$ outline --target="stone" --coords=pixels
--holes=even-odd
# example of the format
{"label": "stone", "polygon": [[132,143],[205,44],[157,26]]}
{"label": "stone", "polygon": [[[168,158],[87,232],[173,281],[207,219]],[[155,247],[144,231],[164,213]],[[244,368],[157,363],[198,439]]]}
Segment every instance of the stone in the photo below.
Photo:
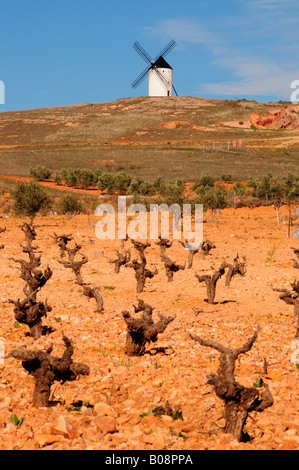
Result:
{"label": "stone", "polygon": [[116,412],[114,408],[108,404],[104,402],[96,402],[94,406],[94,411],[95,411],[97,415],[104,416],[115,416],[116,414]]}
{"label": "stone", "polygon": [[47,434],[39,434],[34,436],[35,441],[39,444],[40,447],[45,447],[43,446],[49,445],[62,440],[62,436]]}
{"label": "stone", "polygon": [[72,439],[77,438],[79,434],[77,430],[64,415],[59,415],[55,422],[52,424],[51,428],[51,432],[54,434],[61,435],[67,438]]}
{"label": "stone", "polygon": [[116,432],[116,422],[114,418],[109,416],[103,416],[105,417],[100,417],[96,418],[95,422],[98,429],[100,431],[104,433],[112,433]]}

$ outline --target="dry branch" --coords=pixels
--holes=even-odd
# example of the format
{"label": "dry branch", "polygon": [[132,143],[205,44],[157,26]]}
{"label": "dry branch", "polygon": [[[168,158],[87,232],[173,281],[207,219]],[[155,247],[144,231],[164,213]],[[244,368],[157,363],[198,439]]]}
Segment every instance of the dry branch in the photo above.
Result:
{"label": "dry branch", "polygon": [[158,272],[156,266],[154,271],[150,271],[150,270],[146,268],[147,261],[144,253],[145,249],[151,246],[149,242],[144,243],[132,240],[133,245],[139,254],[139,260],[137,258],[126,264],[124,267],[133,268],[135,272],[135,276],[137,283],[136,287],[137,293],[142,293],[144,289],[145,285],[146,279],[150,279],[154,277]]}
{"label": "dry branch", "polygon": [[212,242],[209,240],[204,240],[202,245],[201,249],[204,255],[208,255],[213,248],[216,248],[216,245]]}
{"label": "dry branch", "polygon": [[[193,261],[194,255],[198,253],[202,247],[201,247],[197,249],[190,249],[190,245],[188,241],[189,240],[185,240],[185,242],[179,241],[179,243],[181,243],[182,247],[183,245],[185,249],[188,249],[188,260],[187,269],[191,269],[193,265]],[[188,247],[189,245],[189,249]]]}
{"label": "dry branch", "polygon": [[50,235],[50,237],[54,239],[54,243],[58,245],[60,249],[60,255],[62,259],[65,255],[65,252],[67,243],[73,239],[72,234],[68,234],[58,235],[54,232],[53,236]]}
{"label": "dry branch", "polygon": [[222,263],[218,270],[217,270],[211,275],[203,275],[201,276],[196,273],[195,276],[198,280],[201,284],[201,282],[205,282],[207,295],[207,301],[209,304],[213,304],[215,299],[216,291],[216,285],[218,281],[225,273],[226,263]]}
{"label": "dry branch", "polygon": [[14,309],[15,317],[17,321],[28,325],[30,329],[30,335],[35,339],[39,338],[42,334],[42,317],[46,316],[48,312],[52,310],[50,306],[45,302],[37,302],[37,294],[40,290],[52,276],[52,270],[48,267],[43,271],[39,269],[41,262],[41,253],[36,251],[38,247],[31,244],[36,239],[36,231],[31,221],[31,224],[25,223],[22,227],[22,231],[24,232],[27,245],[21,245],[22,251],[28,255],[29,261],[21,259],[9,258],[21,266],[17,268],[20,270],[20,278],[26,281],[23,290],[26,297],[24,300],[9,300],[9,302],[14,304],[15,308]]}
{"label": "dry branch", "polygon": [[[75,275],[76,283],[83,288],[83,295],[89,298],[94,298],[96,302],[96,312],[101,313],[103,312],[104,304],[103,299],[97,287],[91,287],[86,284],[83,280],[81,272],[82,266],[86,264],[88,260],[87,256],[80,252],[82,246],[75,243],[74,247],[67,246],[68,242],[74,239],[69,235],[62,235],[58,236],[54,233],[54,239],[60,248],[60,255],[63,259],[66,255],[69,260],[64,260],[62,259],[58,260],[60,264],[67,268],[72,270]],[[78,253],[81,255],[81,259],[77,260],[75,259]]]}
{"label": "dry branch", "polygon": [[[0,226],[0,233],[2,233],[6,231],[6,228],[1,228]],[[3,249],[4,247],[3,243],[1,246],[0,244],[0,249]]]}
{"label": "dry branch", "polygon": [[179,271],[180,270],[184,270],[185,268],[185,263],[184,265],[180,265],[173,261],[168,257],[165,255],[161,255],[161,260],[164,262],[166,274],[168,282],[172,282],[173,280],[174,273]]}
{"label": "dry branch", "polygon": [[291,284],[292,290],[285,289],[273,288],[274,291],[279,292],[280,292],[279,298],[289,305],[293,305],[294,307],[294,314],[297,318],[297,326],[295,336],[297,339],[299,336],[299,281],[293,280],[295,281]]}
{"label": "dry branch", "polygon": [[225,401],[225,406],[224,415],[225,421],[224,432],[233,434],[239,441],[244,441],[247,437],[243,430],[249,413],[253,411],[261,412],[273,405],[273,398],[267,384],[263,383],[264,390],[261,394],[255,387],[245,387],[235,381],[235,363],[239,355],[244,354],[250,350],[257,338],[259,326],[253,336],[241,347],[234,349],[228,348],[212,340],[207,339],[203,339],[197,336],[194,337],[190,334],[191,339],[195,340],[203,346],[213,348],[220,352],[219,363],[217,374],[212,374],[206,378],[209,385],[213,385],[215,391],[218,397]]}
{"label": "dry branch", "polygon": [[25,370],[35,378],[35,384],[32,405],[35,407],[48,407],[51,389],[51,387],[55,381],[63,382],[76,380],[77,376],[82,375],[88,375],[90,371],[87,365],[79,363],[74,363],[72,359],[73,351],[73,347],[70,340],[62,333],[62,338],[66,348],[60,359],[51,355],[53,344],[45,351],[36,351],[25,349],[17,349],[10,352],[7,357],[12,357],[22,361],[22,365]]}
{"label": "dry branch", "polygon": [[173,242],[168,239],[162,239],[161,235],[159,235],[159,240],[160,241],[156,242],[156,245],[160,246],[160,252],[161,254],[165,253],[166,249],[170,248],[173,244]]}
{"label": "dry branch", "polygon": [[234,264],[232,264],[226,263],[226,266],[228,269],[225,282],[226,286],[229,286],[231,281],[232,277],[238,274],[242,276],[246,275],[246,259],[244,256],[242,263],[239,259],[239,255],[237,253],[237,255],[234,259]]}
{"label": "dry branch", "polygon": [[292,249],[294,253],[297,258],[298,259],[293,259],[293,267],[297,269],[299,269],[299,248],[291,247],[291,249]]}
{"label": "dry branch", "polygon": [[114,271],[117,275],[120,271],[120,268],[130,262],[131,256],[131,254],[129,250],[125,250],[125,252],[120,252],[118,249],[116,252],[117,258],[109,261],[110,263],[115,265],[114,267]]}
{"label": "dry branch", "polygon": [[169,323],[173,321],[176,317],[167,317],[158,313],[160,320],[155,324],[152,319],[153,309],[150,305],[146,304],[143,300],[139,299],[138,307],[134,306],[135,312],[143,312],[141,318],[132,318],[128,311],[123,311],[122,314],[127,326],[127,334],[125,352],[130,356],[135,355],[139,356],[145,354],[146,344],[152,342],[156,342],[158,339],[158,335],[164,332]]}

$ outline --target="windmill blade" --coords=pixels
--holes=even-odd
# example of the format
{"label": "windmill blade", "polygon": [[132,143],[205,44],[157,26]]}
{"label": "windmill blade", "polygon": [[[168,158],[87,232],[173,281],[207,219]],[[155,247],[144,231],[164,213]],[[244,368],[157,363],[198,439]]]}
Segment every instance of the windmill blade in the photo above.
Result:
{"label": "windmill blade", "polygon": [[166,90],[169,89],[170,85],[170,83],[161,73],[157,68],[155,68],[153,69],[156,74],[157,74],[160,79]]}
{"label": "windmill blade", "polygon": [[165,57],[176,45],[176,44],[175,40],[171,40],[162,50],[156,57],[154,61],[155,63],[157,59],[158,60],[159,57]]}
{"label": "windmill blade", "polygon": [[133,45],[133,47],[136,51],[142,58],[145,62],[150,63],[152,66],[152,59],[148,53],[145,50],[139,43],[137,40]]}
{"label": "windmill blade", "polygon": [[152,66],[147,66],[139,76],[134,80],[132,84],[131,83],[132,88],[135,88],[141,84],[141,83],[145,78],[151,67]]}
{"label": "windmill blade", "polygon": [[[155,68],[153,69],[158,76],[162,82],[166,90],[168,90],[170,86],[170,82],[162,75],[160,71]],[[172,87],[176,96],[178,97],[178,94],[173,84]]]}

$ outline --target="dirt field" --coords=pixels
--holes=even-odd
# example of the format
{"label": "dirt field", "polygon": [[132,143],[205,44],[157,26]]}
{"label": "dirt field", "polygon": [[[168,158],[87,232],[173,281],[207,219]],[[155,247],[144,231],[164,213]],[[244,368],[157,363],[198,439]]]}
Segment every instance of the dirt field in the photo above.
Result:
{"label": "dirt field", "polygon": [[[207,257],[197,253],[192,268],[175,273],[173,283],[167,282],[164,267],[160,259],[160,249],[153,240],[146,253],[150,269],[156,264],[159,274],[147,281],[145,291],[138,296],[154,307],[154,317],[158,319],[158,312],[176,317],[154,343],[148,346],[149,353],[139,357],[128,357],[125,353],[126,326],[121,312],[128,309],[135,316],[133,306],[136,302],[136,283],[133,270],[122,267],[119,275],[113,272],[114,266],[109,261],[120,247],[120,241],[101,241],[96,238],[94,226],[89,225],[86,214],[69,219],[65,216],[37,217],[37,244],[42,252],[42,267],[50,266],[54,274],[37,296],[41,300],[47,299],[52,308],[43,324],[53,330],[36,341],[28,336],[28,327],[15,322],[13,307],[7,299],[22,299],[24,282],[19,278],[18,265],[9,258],[25,258],[19,244],[25,242],[21,226],[24,221],[16,218],[0,219],[0,227],[6,227],[6,231],[0,235],[0,243],[5,247],[0,251],[1,309],[0,335],[7,355],[14,348],[45,349],[53,342],[53,355],[60,356],[64,350],[62,332],[74,343],[73,359],[89,366],[90,374],[73,382],[57,383],[51,388],[53,407],[36,409],[32,405],[33,378],[27,374],[18,360],[6,358],[0,366],[0,449],[37,449],[204,450],[223,449],[254,450],[299,449],[299,420],[298,397],[299,371],[295,363],[297,353],[299,363],[299,345],[295,338],[297,320],[291,307],[280,300],[271,287],[287,287],[299,275],[292,263],[292,246],[299,247],[299,239],[286,239],[287,226],[276,222],[276,213],[272,206],[253,209],[225,209],[212,221],[205,214],[204,237],[213,241],[216,246]],[[217,372],[219,352],[203,347],[190,338],[189,333],[235,348],[245,344],[260,324],[261,329],[251,350],[236,363],[236,380],[246,386],[252,386],[260,377],[268,384],[275,404],[261,413],[252,412],[245,427],[252,440],[241,444],[229,434],[224,433],[223,403],[207,383],[207,375]],[[104,313],[95,313],[95,303],[82,295],[82,289],[75,283],[73,273],[59,263],[59,249],[50,236],[54,234],[71,233],[89,259],[82,272],[85,281],[99,288],[104,300]],[[195,273],[209,273],[220,266],[223,260],[232,261],[236,254],[247,257],[247,275],[233,277],[230,287],[226,287],[224,276],[217,284],[215,304],[207,304],[205,286],[197,281]],[[151,412],[158,405],[164,406],[167,401],[172,408],[179,407],[183,419],[175,420],[166,414],[156,418]],[[166,254],[180,262],[187,261],[188,252],[176,240]],[[12,414],[23,421],[17,425],[11,421]],[[157,347],[164,347],[166,352],[154,354]],[[136,253],[129,240],[125,247]],[[263,370],[264,359],[268,365],[267,375]],[[78,402],[84,405],[76,409]]]}
{"label": "dirt field", "polygon": [[[199,177],[203,171],[208,171],[218,178],[227,172],[235,179],[247,179],[251,177],[261,177],[269,172],[278,177],[286,176],[290,172],[298,172],[298,144],[299,106],[291,106],[287,103],[265,103],[243,100],[215,100],[196,97],[142,97],[121,99],[110,103],[85,103],[77,105],[0,113],[0,173],[9,176],[29,176],[30,167],[40,164],[49,167],[53,174],[63,167],[84,167],[114,172],[122,169],[134,177],[154,180],[158,175],[168,179],[183,178],[190,182]],[[242,147],[238,150],[230,145],[230,151],[219,151],[219,144],[224,144],[223,149],[230,143],[242,141]],[[214,143],[218,144],[218,151],[209,151]]]}

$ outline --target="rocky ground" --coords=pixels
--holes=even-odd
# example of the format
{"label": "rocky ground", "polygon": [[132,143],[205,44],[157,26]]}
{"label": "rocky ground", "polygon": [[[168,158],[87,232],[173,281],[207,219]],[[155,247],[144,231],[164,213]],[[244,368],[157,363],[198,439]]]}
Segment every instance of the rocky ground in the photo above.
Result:
{"label": "rocky ground", "polygon": [[[154,307],[154,317],[158,319],[158,312],[176,317],[154,343],[148,345],[148,353],[140,357],[128,357],[125,352],[126,326],[122,316],[122,310],[128,310],[134,315],[133,305],[136,301],[136,283],[133,270],[122,267],[119,274],[115,274],[110,260],[115,258],[115,251],[120,248],[120,241],[104,241],[96,239],[95,230],[84,214],[70,219],[63,216],[37,217],[37,244],[42,252],[42,267],[50,266],[54,274],[37,296],[42,300],[47,299],[52,309],[43,323],[53,330],[35,341],[28,336],[28,326],[15,323],[13,307],[7,299],[23,298],[23,282],[19,277],[18,265],[9,258],[24,258],[19,245],[25,240],[21,227],[24,220],[14,218],[0,219],[0,226],[7,230],[0,234],[0,243],[5,247],[0,251],[1,309],[0,335],[6,354],[19,347],[44,350],[53,342],[53,355],[60,356],[64,350],[62,331],[74,344],[73,360],[90,366],[90,374],[72,382],[52,386],[51,407],[36,409],[32,405],[33,378],[22,368],[21,361],[7,357],[0,365],[0,449],[115,450],[214,450],[222,449],[245,450],[293,450],[299,448],[298,369],[295,364],[299,349],[295,335],[297,322],[292,307],[281,301],[271,287],[287,287],[299,274],[293,266],[291,246],[298,246],[298,238],[286,239],[286,224],[277,224],[275,208],[261,208],[225,209],[212,221],[205,215],[204,237],[213,241],[216,246],[207,257],[200,253],[195,256],[193,267],[175,273],[173,283],[167,282],[164,267],[160,259],[160,248],[153,242],[146,252],[149,267],[157,266],[158,274],[146,283],[145,291],[138,296]],[[236,380],[246,386],[252,386],[260,377],[268,384],[275,404],[261,413],[252,413],[247,421],[246,429],[252,440],[241,444],[232,435],[224,433],[223,403],[207,383],[207,375],[217,371],[219,352],[201,346],[190,338],[190,334],[212,339],[224,345],[235,348],[242,345],[252,336],[259,324],[261,328],[251,350],[240,358],[236,365]],[[104,313],[95,313],[95,303],[82,295],[82,289],[75,283],[73,273],[59,263],[59,249],[50,236],[54,234],[71,233],[90,261],[81,269],[85,282],[99,287],[104,300]],[[231,262],[237,253],[247,261],[247,275],[234,277],[230,286],[226,288],[224,277],[218,282],[215,303],[207,304],[205,286],[197,281],[195,273],[203,274],[219,267],[223,260]],[[181,263],[187,261],[187,252],[176,240],[166,254]],[[168,415],[156,416],[151,412],[157,406],[165,406],[166,402],[178,412],[179,420]],[[136,254],[129,240],[125,246]],[[265,359],[268,366],[267,374],[263,367]],[[163,353],[153,348],[165,348]]]}

